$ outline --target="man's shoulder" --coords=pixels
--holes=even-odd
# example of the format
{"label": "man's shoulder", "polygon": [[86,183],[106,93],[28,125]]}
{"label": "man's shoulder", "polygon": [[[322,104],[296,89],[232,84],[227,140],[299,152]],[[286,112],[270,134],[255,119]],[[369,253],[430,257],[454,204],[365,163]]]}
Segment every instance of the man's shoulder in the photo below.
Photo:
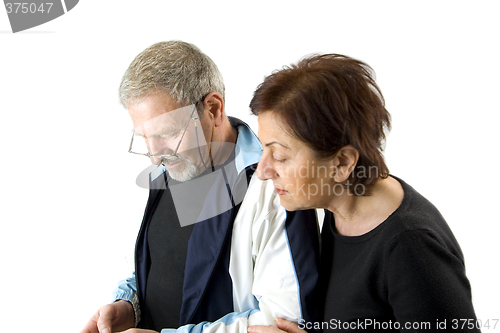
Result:
{"label": "man's shoulder", "polygon": [[235,158],[236,166],[237,171],[240,172],[244,169],[253,164],[257,163],[260,159],[262,152],[262,146],[256,135],[248,125],[242,121],[236,118],[228,117],[232,126],[236,128],[238,132],[238,135],[236,143],[236,154]]}

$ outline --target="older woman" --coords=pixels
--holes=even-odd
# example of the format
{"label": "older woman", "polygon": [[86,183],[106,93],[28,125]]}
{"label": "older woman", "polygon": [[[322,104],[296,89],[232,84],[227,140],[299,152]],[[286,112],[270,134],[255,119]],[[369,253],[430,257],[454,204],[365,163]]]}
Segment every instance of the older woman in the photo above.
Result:
{"label": "older woman", "polygon": [[[441,331],[476,331],[476,319],[471,299],[470,285],[465,274],[464,260],[460,247],[449,227],[437,209],[414,189],[402,180],[390,175],[381,152],[385,129],[390,128],[390,116],[384,106],[384,99],[374,80],[371,68],[363,62],[342,55],[328,54],[308,57],[267,77],[256,91],[250,105],[252,112],[258,116],[259,136],[265,150],[256,171],[261,180],[272,180],[283,206],[290,211],[314,208],[325,208],[325,218],[322,233],[322,246],[323,288],[325,296],[324,321],[320,323],[300,323],[296,325],[281,319],[277,326],[290,332],[310,329],[360,331],[380,330]],[[277,328],[253,326],[248,332],[269,332]]]}

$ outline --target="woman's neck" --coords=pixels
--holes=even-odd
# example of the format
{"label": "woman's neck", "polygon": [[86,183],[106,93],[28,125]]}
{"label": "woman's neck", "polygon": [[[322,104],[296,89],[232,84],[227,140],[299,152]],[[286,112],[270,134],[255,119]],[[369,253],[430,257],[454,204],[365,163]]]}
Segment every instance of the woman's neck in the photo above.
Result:
{"label": "woman's neck", "polygon": [[327,209],[334,214],[336,232],[341,235],[348,236],[357,236],[362,235],[372,230],[385,221],[400,205],[404,196],[404,192],[399,182],[391,177],[384,179],[379,179],[371,188],[371,194],[368,196],[355,196],[351,194],[344,193],[343,195],[332,198],[331,203]]}

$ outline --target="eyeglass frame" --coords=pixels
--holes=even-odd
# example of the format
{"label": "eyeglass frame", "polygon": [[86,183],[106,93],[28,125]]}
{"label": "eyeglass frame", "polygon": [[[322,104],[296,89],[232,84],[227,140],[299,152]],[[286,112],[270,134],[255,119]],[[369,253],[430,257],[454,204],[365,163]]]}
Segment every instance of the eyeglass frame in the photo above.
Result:
{"label": "eyeglass frame", "polygon": [[132,136],[128,151],[130,153],[138,155],[142,155],[150,158],[153,157],[159,158],[162,160],[167,159],[178,158],[177,153],[178,150],[191,120],[195,120],[195,126],[198,149],[199,151],[199,145],[198,138],[196,121],[200,117],[193,118],[194,113],[197,109],[198,102],[203,102],[207,96],[204,96],[198,101],[194,104],[194,108],[186,125],[183,132],[181,137],[173,153],[174,154],[168,154],[164,155],[160,154],[152,154],[148,151],[145,155],[144,153],[139,153],[132,151],[132,147],[135,134],[133,131]]}

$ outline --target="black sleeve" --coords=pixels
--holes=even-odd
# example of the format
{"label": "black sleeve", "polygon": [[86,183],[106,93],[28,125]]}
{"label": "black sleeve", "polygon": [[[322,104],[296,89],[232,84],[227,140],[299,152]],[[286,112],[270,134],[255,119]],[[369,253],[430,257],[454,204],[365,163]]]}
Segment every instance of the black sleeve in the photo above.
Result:
{"label": "black sleeve", "polygon": [[[475,328],[476,318],[472,304],[470,284],[465,274],[465,267],[462,259],[453,253],[435,234],[427,230],[405,231],[392,241],[388,249],[386,266],[388,299],[393,309],[396,320],[400,323],[402,328],[411,327],[408,331],[423,332],[441,332],[445,331],[464,332],[481,332]],[[470,320],[464,325],[466,319]]]}

